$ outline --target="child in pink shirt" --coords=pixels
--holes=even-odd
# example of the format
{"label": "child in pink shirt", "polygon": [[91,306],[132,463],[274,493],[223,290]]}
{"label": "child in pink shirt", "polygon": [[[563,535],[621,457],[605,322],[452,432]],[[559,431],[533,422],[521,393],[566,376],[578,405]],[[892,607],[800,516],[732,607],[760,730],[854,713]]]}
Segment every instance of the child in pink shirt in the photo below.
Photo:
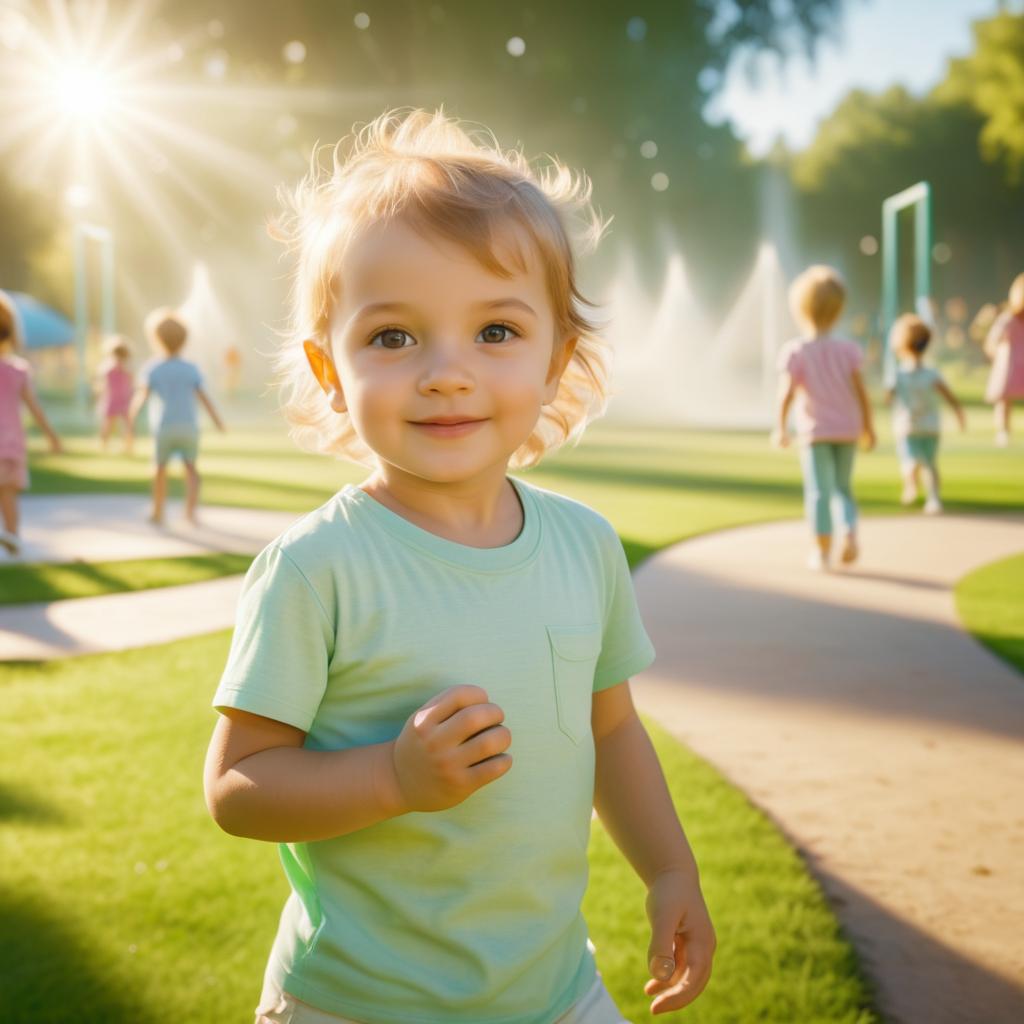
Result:
{"label": "child in pink shirt", "polygon": [[0,292],[0,515],[3,525],[0,531],[0,544],[11,556],[20,553],[18,534],[18,492],[28,487],[26,440],[21,420],[21,404],[26,405],[47,437],[54,452],[60,452],[60,444],[33,392],[29,364],[17,356],[18,326],[13,304],[5,293]]}
{"label": "child in pink shirt", "polygon": [[863,359],[860,347],[851,341],[833,337],[830,332],[840,315],[845,301],[845,285],[835,269],[819,265],[810,267],[793,282],[789,295],[792,314],[807,334],[783,347],[779,357],[781,380],[773,441],[780,447],[788,446],[787,417],[795,403],[797,436],[800,443],[806,513],[816,540],[809,559],[810,568],[826,569],[832,547],[832,500],[837,497],[844,534],[840,558],[845,565],[854,562],[859,554],[856,536],[857,508],[851,490],[851,476],[857,439],[863,434],[868,450],[876,444],[871,411],[860,371]]}
{"label": "child in pink shirt", "polygon": [[134,390],[134,378],[130,368],[131,348],[126,338],[117,335],[109,338],[105,346],[107,355],[97,372],[98,410],[101,421],[101,443],[103,450],[107,449],[108,443],[116,423],[121,422],[124,434],[126,455],[131,453],[133,444],[133,423],[129,414]]}
{"label": "child in pink shirt", "polygon": [[1004,447],[1009,443],[1010,417],[1014,400],[1024,399],[1024,272],[1016,277],[1010,288],[1008,308],[996,319],[986,339],[985,352],[993,362],[986,390],[986,400],[994,404],[996,420],[996,446]]}

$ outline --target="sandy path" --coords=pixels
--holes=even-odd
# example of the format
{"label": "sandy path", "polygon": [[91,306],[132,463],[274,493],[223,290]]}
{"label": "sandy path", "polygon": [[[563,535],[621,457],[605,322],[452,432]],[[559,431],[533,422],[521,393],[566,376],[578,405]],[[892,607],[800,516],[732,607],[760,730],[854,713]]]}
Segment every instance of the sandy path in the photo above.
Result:
{"label": "sandy path", "polygon": [[970,569],[1024,549],[1024,519],[966,517],[870,519],[862,527],[865,558],[854,572],[819,575],[803,568],[806,544],[803,524],[788,522],[732,530],[687,542],[663,552],[638,569],[635,582],[644,618],[659,654],[655,666],[635,680],[636,703],[717,767],[775,819],[807,859],[826,891],[878,989],[878,1002],[890,1020],[915,1024],[1021,1024],[1024,1010],[1024,678],[976,643],[958,624],[950,587]]}

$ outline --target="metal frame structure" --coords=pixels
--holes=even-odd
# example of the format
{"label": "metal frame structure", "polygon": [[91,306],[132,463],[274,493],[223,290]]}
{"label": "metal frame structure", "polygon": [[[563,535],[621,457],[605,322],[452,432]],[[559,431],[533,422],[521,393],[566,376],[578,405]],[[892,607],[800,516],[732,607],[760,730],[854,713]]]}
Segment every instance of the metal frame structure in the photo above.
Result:
{"label": "metal frame structure", "polygon": [[884,200],[882,206],[882,296],[883,368],[885,384],[891,384],[895,373],[895,358],[889,347],[888,337],[891,326],[899,314],[899,246],[898,213],[909,206],[914,207],[914,261],[915,307],[919,315],[930,322],[932,226],[932,197],[930,183],[922,181]]}

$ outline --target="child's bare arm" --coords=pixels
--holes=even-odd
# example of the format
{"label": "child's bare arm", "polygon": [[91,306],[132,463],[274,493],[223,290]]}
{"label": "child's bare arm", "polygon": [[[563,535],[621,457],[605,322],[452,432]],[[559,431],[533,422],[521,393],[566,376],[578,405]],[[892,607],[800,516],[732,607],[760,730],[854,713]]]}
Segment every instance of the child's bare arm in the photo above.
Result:
{"label": "child's bare arm", "polygon": [[198,399],[203,405],[217,427],[221,432],[225,432],[225,426],[211,399],[202,388],[197,388],[196,391]]}
{"label": "child's bare arm", "polygon": [[317,841],[353,832],[406,812],[440,810],[462,802],[475,791],[506,773],[511,764],[508,730],[502,725],[503,714],[480,687],[460,686],[447,689],[412,714],[394,741],[338,751],[303,750],[305,732],[290,725],[229,708],[218,722],[207,754],[204,782],[207,804],[212,816],[225,831],[239,836],[281,842]]}
{"label": "child's bare arm", "polygon": [[59,438],[50,423],[30,386],[26,386],[22,393],[22,400],[31,413],[39,427],[47,437],[52,451],[56,453],[61,451],[61,443]]}
{"label": "child's bare arm", "polygon": [[656,997],[652,1005],[653,1014],[678,1009],[695,1000],[709,980],[716,939],[700,888],[698,867],[676,813],[656,753],[632,703],[628,682],[594,693],[592,721],[596,758],[594,805],[606,829],[648,888],[647,909],[652,935],[647,957],[653,977],[646,985],[646,994]]}
{"label": "child's bare arm", "polygon": [[789,373],[783,373],[780,379],[776,405],[776,426],[772,434],[772,442],[780,447],[785,447],[788,443],[787,424],[790,408],[795,397],[796,387],[792,377]]}
{"label": "child's bare arm", "polygon": [[955,395],[943,379],[939,378],[935,384],[936,389],[952,408],[958,420],[961,430],[966,430],[966,420],[964,411],[961,404]]}
{"label": "child's bare arm", "polygon": [[870,402],[862,376],[858,370],[853,370],[852,379],[855,393],[862,417],[867,450],[873,449],[876,442],[876,436],[873,424],[873,417]]}

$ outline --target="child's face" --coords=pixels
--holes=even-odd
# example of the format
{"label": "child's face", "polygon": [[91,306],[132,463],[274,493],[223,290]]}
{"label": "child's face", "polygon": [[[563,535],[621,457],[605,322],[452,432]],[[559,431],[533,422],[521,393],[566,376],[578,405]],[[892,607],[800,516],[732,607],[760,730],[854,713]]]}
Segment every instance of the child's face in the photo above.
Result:
{"label": "child's face", "polygon": [[[380,461],[409,475],[434,482],[464,482],[505,471],[510,456],[528,439],[538,421],[542,405],[554,399],[559,377],[573,350],[570,343],[552,366],[556,327],[542,267],[536,257],[529,260],[527,272],[504,279],[491,273],[459,246],[438,237],[426,238],[402,222],[396,221],[369,228],[347,251],[340,269],[341,290],[330,341],[334,367],[313,367],[323,385],[333,369],[340,383],[332,397],[335,409],[346,409],[360,438],[376,453]],[[423,426],[424,421],[440,416],[478,421],[468,426],[443,428]]]}

